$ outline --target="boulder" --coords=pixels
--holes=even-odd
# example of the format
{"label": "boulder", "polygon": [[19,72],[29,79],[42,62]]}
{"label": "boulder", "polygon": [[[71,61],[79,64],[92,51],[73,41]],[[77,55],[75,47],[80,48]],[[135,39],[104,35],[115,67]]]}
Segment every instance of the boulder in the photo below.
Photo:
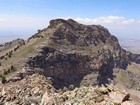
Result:
{"label": "boulder", "polygon": [[121,103],[121,105],[136,105],[136,103],[134,102],[128,101],[124,101],[126,102]]}
{"label": "boulder", "polygon": [[95,98],[95,102],[97,102],[98,103],[103,101],[104,100],[104,96],[102,95],[99,96]]}
{"label": "boulder", "polygon": [[122,93],[121,91],[117,91],[115,92],[110,92],[109,95],[110,98],[113,102],[118,104],[123,102],[129,100],[130,96],[130,94],[128,93]]}
{"label": "boulder", "polygon": [[105,94],[109,92],[107,88],[103,86],[104,87],[99,87],[95,89],[96,94],[97,93],[101,93]]}
{"label": "boulder", "polygon": [[42,98],[41,103],[40,105],[52,105],[53,103],[53,98],[47,91],[43,94]]}

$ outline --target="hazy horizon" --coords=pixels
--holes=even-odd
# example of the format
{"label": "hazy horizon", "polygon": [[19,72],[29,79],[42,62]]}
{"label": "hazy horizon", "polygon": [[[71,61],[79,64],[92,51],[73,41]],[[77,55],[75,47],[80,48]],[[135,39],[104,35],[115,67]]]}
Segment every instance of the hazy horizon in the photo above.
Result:
{"label": "hazy horizon", "polygon": [[1,0],[0,7],[0,43],[3,43],[12,40],[16,38],[25,38],[25,39],[36,33],[38,29],[42,29],[47,27],[49,23],[49,21],[53,19],[60,18],[66,19],[71,18],[81,23],[89,25],[94,24],[99,24],[107,28],[113,36],[114,35],[119,38],[121,37],[125,38],[140,39],[139,34],[140,36],[140,29],[139,31],[140,23],[140,15],[137,15],[140,13],[139,9],[140,9],[139,5],[140,1],[138,0],[123,0],[125,1],[117,0],[118,1],[110,0],[106,1],[100,0],[75,0],[44,0]]}

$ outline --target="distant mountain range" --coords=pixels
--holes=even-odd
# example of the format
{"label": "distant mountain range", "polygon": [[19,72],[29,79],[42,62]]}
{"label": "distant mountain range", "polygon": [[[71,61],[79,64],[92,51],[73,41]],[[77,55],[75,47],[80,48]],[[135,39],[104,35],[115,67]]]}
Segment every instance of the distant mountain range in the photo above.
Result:
{"label": "distant mountain range", "polygon": [[140,39],[124,38],[119,38],[119,42],[122,48],[123,48],[128,51],[131,51],[133,53],[140,54]]}

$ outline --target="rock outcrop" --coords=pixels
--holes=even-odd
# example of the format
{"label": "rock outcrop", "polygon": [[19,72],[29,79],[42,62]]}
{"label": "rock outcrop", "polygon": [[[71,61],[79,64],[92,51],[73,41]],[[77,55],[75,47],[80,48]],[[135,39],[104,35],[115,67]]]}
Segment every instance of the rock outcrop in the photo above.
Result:
{"label": "rock outcrop", "polygon": [[39,52],[33,56],[30,56],[25,65],[27,67],[37,72],[39,72],[48,77],[52,77],[54,81],[53,82],[57,89],[58,88],[72,84],[76,85],[76,86],[80,85],[80,83],[84,85],[89,85],[89,84],[93,85],[105,83],[109,83],[113,78],[113,68],[119,68],[126,69],[127,65],[130,64],[130,60],[127,55],[127,52],[121,48],[116,37],[110,34],[108,30],[102,26],[98,25],[82,25],[71,19],[67,20],[58,19],[50,21],[50,24],[47,29],[40,31],[35,35],[38,36],[47,37],[46,41],[41,45],[39,47]]}
{"label": "rock outcrop", "polygon": [[47,81],[45,77],[38,74],[33,74],[33,75],[26,77],[22,80],[16,81],[17,82],[12,82],[12,81],[6,84],[4,84],[0,85],[0,104],[3,105],[32,105],[30,104],[39,105],[41,103],[41,99],[43,94],[47,91],[51,93],[51,90],[53,90],[53,88]]}
{"label": "rock outcrop", "polygon": [[[62,93],[57,93],[50,96],[50,97],[46,96],[46,91],[44,94],[42,98],[42,103],[41,105],[47,104],[52,105],[48,103],[54,102],[52,103],[56,104],[61,105],[134,105],[138,104],[130,99],[130,94],[124,90],[121,90],[119,89],[115,86],[111,84],[111,85],[104,86],[98,87],[94,87],[90,86],[88,87],[82,86],[71,91],[67,91]],[[49,98],[51,97],[51,99]]]}
{"label": "rock outcrop", "polygon": [[112,84],[104,86],[98,86],[94,87],[90,86],[81,86],[78,88],[72,88],[72,86],[71,86],[68,88],[67,89],[65,88],[61,90],[56,90],[51,84],[49,80],[49,78],[47,78],[41,75],[37,74],[33,74],[33,75],[28,76],[21,80],[14,82],[7,83],[2,85],[0,85],[0,104],[3,105],[137,105],[136,102],[132,101],[131,98],[130,94],[124,90],[120,89],[113,85]]}

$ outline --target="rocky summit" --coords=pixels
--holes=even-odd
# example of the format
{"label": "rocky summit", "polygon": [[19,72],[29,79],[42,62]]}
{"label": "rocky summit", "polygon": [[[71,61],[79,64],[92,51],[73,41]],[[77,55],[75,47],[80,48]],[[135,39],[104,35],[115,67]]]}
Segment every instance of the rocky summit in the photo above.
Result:
{"label": "rocky summit", "polygon": [[[136,105],[135,102],[132,102],[131,95],[127,92],[117,88],[116,86],[121,86],[128,89],[133,89],[139,93],[140,87],[140,70],[139,72],[140,55],[132,54],[132,53],[121,48],[117,38],[111,34],[106,28],[100,25],[84,25],[77,22],[71,19],[66,20],[60,19],[50,20],[50,25],[46,28],[42,30],[38,30],[38,32],[26,40],[27,41],[22,40],[22,44],[17,48],[17,46],[9,47],[8,50],[0,52],[0,76],[1,80],[0,91],[0,103],[8,105],[52,105],[54,104],[59,105],[121,105]],[[140,97],[135,94],[132,94],[133,99],[140,99]],[[15,50],[13,49],[18,48]]]}
{"label": "rocky summit", "polygon": [[131,100],[133,99],[130,98],[130,94],[124,90],[120,89],[113,85],[107,85],[105,86],[103,85],[99,87],[98,86],[94,87],[90,86],[82,86],[74,88],[72,85],[67,88],[66,87],[62,90],[57,90],[49,83],[49,79],[48,79],[41,75],[37,74],[33,74],[33,75],[26,77],[20,81],[4,84],[0,87],[0,105],[136,105],[137,103]]}
{"label": "rocky summit", "polygon": [[126,69],[127,65],[131,63],[131,59],[128,56],[126,51],[121,48],[116,37],[110,34],[108,30],[102,26],[98,25],[82,25],[71,19],[67,20],[58,19],[50,21],[50,24],[46,30],[40,31],[37,35],[36,33],[36,37],[43,37],[48,36],[46,41],[43,42],[43,45],[38,46],[39,52],[37,52],[34,56],[28,57],[30,58],[26,61],[25,68],[26,69],[30,68],[32,71],[37,72],[42,72],[42,74],[48,77],[52,77],[54,81],[54,85],[58,88],[65,86],[71,85],[72,84],[76,86],[83,85],[94,85],[107,83],[111,82],[112,79],[113,81],[113,69],[116,68]]}

